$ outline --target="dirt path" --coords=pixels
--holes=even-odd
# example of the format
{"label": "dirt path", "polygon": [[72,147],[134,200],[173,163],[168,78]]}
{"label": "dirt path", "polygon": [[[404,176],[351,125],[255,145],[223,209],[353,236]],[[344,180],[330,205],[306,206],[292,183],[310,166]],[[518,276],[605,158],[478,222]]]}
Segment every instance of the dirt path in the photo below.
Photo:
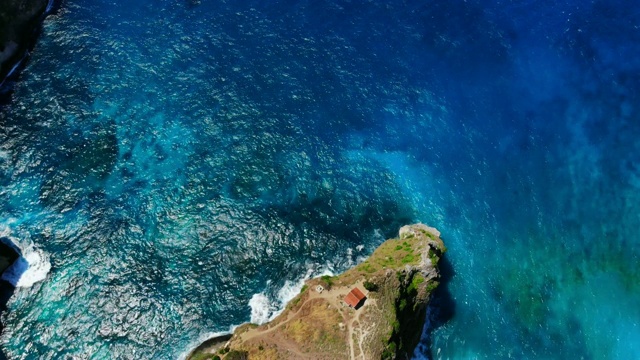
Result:
{"label": "dirt path", "polygon": [[[362,312],[362,308],[353,313],[352,310],[341,311],[342,307],[346,307],[343,302],[344,297],[349,293],[354,286],[359,287],[362,291],[362,286],[359,282],[350,286],[335,287],[330,290],[324,290],[319,294],[314,287],[308,290],[310,292],[306,300],[303,302],[295,313],[288,312],[287,317],[276,325],[267,329],[250,329],[238,336],[238,341],[245,342],[263,337],[279,329],[299,317],[300,312],[308,302],[318,299],[322,299],[339,312],[346,327],[347,337],[347,341],[350,351],[350,359],[364,358],[364,352],[362,346],[362,337],[365,333],[360,329],[356,330],[354,324],[359,322],[360,315]],[[298,358],[305,358],[309,356],[301,353],[293,346],[285,341],[276,339],[272,337],[268,341],[273,342],[292,353]],[[356,357],[356,346],[360,351],[360,356]],[[368,299],[363,306],[364,307],[369,305],[370,300]],[[354,342],[354,333],[357,339]]]}

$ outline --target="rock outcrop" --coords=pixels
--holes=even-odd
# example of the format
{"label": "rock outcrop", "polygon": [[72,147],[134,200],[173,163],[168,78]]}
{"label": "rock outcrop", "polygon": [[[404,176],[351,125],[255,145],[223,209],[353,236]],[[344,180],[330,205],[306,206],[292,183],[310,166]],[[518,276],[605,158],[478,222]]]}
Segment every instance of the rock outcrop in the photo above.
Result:
{"label": "rock outcrop", "polygon": [[[238,327],[231,338],[212,342],[193,351],[189,356],[190,360],[279,359],[409,359],[420,339],[426,317],[426,310],[432,293],[439,283],[440,276],[437,265],[446,249],[437,230],[422,224],[401,227],[398,238],[388,240],[378,247],[367,260],[338,276],[325,276],[308,280],[299,295],[290,301],[283,312],[272,321],[264,325],[246,324]],[[367,298],[355,308],[346,305],[345,298],[354,288],[360,290]]]}
{"label": "rock outcrop", "polygon": [[27,50],[32,43],[36,32],[45,13],[48,4],[48,0],[3,0],[0,9],[0,89],[8,73],[23,59]]}

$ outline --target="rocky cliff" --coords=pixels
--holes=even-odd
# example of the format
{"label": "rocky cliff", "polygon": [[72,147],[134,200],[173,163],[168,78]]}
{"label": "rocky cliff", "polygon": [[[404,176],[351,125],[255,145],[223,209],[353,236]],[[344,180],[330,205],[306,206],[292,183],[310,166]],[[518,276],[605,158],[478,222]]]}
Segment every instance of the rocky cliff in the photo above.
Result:
{"label": "rocky cliff", "polygon": [[2,0],[0,7],[0,86],[4,82],[5,78],[17,63],[23,58],[26,51],[32,43],[48,4],[48,0]]}
{"label": "rocky cliff", "polygon": [[[439,283],[438,262],[446,250],[437,230],[422,224],[401,227],[398,238],[388,240],[378,247],[367,260],[342,274],[334,277],[325,276],[307,281],[300,294],[290,301],[283,312],[271,322],[263,325],[245,324],[237,328],[232,336],[211,340],[194,350],[188,358],[192,360],[274,359],[409,359],[419,341],[426,317],[426,310],[432,293]],[[367,297],[354,308],[345,303],[345,298],[354,288],[359,290]]]}

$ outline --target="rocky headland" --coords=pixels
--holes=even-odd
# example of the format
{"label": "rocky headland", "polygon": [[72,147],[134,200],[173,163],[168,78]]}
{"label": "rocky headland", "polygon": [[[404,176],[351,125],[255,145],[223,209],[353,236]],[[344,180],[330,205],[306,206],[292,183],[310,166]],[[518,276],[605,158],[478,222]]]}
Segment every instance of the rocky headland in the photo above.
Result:
{"label": "rocky headland", "polygon": [[43,18],[49,2],[48,0],[3,0],[0,9],[0,89],[6,78],[15,67],[25,56],[28,49],[33,43],[38,29]]}
{"label": "rocky headland", "polygon": [[272,321],[264,325],[244,324],[238,327],[233,334],[209,340],[194,350],[189,356],[190,360],[291,359],[409,359],[420,340],[431,295],[440,282],[438,263],[446,250],[438,230],[422,224],[401,227],[398,238],[388,240],[381,244],[368,259],[338,276],[324,276],[308,280],[298,296],[290,301],[282,313]]}

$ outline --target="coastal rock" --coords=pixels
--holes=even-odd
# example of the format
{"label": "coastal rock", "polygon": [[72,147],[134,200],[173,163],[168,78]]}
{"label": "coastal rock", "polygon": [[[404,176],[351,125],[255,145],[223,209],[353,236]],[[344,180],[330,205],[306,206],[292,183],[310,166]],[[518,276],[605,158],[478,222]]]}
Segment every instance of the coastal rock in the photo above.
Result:
{"label": "coastal rock", "polygon": [[21,257],[21,253],[19,249],[11,242],[11,240],[3,236],[0,240],[0,275],[4,273],[8,269]]}
{"label": "coastal rock", "polygon": [[298,296],[290,301],[282,313],[272,321],[263,325],[245,324],[238,327],[228,341],[201,345],[188,356],[190,360],[282,359],[410,359],[420,339],[431,295],[439,283],[440,276],[437,266],[446,249],[441,239],[439,231],[422,223],[401,227],[398,238],[388,240],[381,244],[368,259],[338,276],[324,276],[308,280]]}
{"label": "coastal rock", "polygon": [[32,42],[37,29],[47,8],[48,0],[3,0],[0,9],[0,87],[2,87],[5,79],[14,68],[23,58],[29,46]]}

